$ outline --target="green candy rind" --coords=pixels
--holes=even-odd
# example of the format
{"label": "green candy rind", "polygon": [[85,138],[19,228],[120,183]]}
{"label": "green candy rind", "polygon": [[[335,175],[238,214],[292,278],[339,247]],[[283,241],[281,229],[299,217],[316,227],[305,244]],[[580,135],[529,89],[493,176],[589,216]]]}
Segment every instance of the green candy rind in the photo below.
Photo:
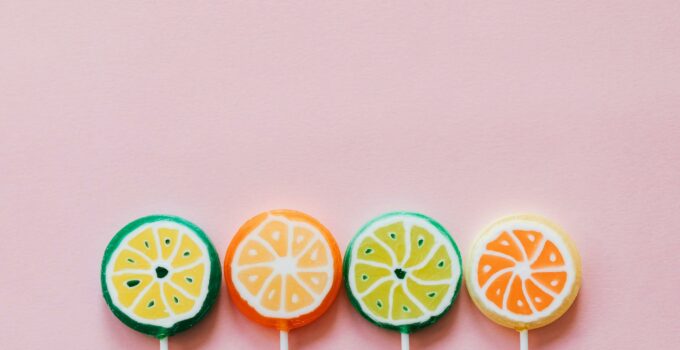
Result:
{"label": "green candy rind", "polygon": [[[103,296],[107,304],[117,318],[129,327],[135,330],[155,337],[161,339],[176,334],[189,328],[196,324],[205,317],[215,303],[218,295],[221,283],[221,269],[217,252],[207,236],[198,226],[182,218],[176,216],[162,215],[152,215],[137,219],[128,224],[119,231],[112,239],[109,243],[105,251],[100,274]],[[171,221],[186,226],[193,231],[206,246],[208,252],[211,269],[208,285],[208,293],[202,307],[194,317],[178,322],[169,328],[141,323],[134,320],[113,304],[106,282],[106,275],[105,270],[113,253],[123,239],[130,233],[139,227],[145,224],[158,221]]]}
{"label": "green candy rind", "polygon": [[[433,219],[421,213],[400,211],[398,212],[391,212],[383,214],[371,220],[362,227],[350,242],[346,250],[343,265],[343,275],[346,292],[351,303],[356,310],[366,319],[372,323],[382,328],[397,331],[408,334],[420,329],[428,326],[436,322],[451,309],[460,291],[463,272],[461,255],[457,245],[449,233],[443,226]],[[365,229],[375,222],[391,216],[411,216],[424,219],[437,228],[451,243],[457,256],[460,269],[460,274],[456,283],[455,291],[452,296],[448,306],[439,314],[431,317],[427,320],[422,322],[404,325],[396,325],[380,322],[375,320],[362,309],[358,301],[352,293],[349,282],[349,268],[352,259],[351,255],[351,251],[358,237],[362,235]]]}

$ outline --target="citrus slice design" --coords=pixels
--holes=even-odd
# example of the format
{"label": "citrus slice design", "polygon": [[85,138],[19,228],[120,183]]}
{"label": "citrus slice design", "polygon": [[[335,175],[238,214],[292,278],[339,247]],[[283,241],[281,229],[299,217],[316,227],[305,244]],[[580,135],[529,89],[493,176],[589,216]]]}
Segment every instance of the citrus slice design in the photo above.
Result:
{"label": "citrus slice design", "polygon": [[341,278],[341,258],[337,244],[329,231],[315,219],[303,213],[291,210],[272,210],[258,215],[246,222],[238,231],[227,249],[224,266],[225,278],[231,298],[242,313],[258,323],[284,331],[288,331],[311,322],[322,315],[332,303],[339,289]]}
{"label": "citrus slice design", "polygon": [[116,234],[106,248],[101,271],[101,283],[105,300],[115,315],[128,326],[138,331],[161,338],[175,334],[190,327],[203,318],[215,302],[220,286],[220,265],[216,251],[202,230],[193,224],[179,217],[158,215],[144,217],[131,222]]}
{"label": "citrus slice design", "polygon": [[361,315],[378,326],[407,333],[436,322],[452,305],[459,291],[462,275],[460,254],[454,241],[445,229],[438,223],[425,215],[407,212],[394,212],[377,217],[365,225],[352,240],[345,254],[344,267],[344,276],[346,289],[351,302]]}
{"label": "citrus slice design", "polygon": [[561,228],[545,219],[536,215],[525,214],[507,217],[495,222],[484,230],[473,244],[466,270],[466,281],[470,295],[477,306],[485,315],[501,325],[519,330],[533,329],[548,324],[561,316],[573,302],[580,288],[581,270],[580,258],[571,240]]}

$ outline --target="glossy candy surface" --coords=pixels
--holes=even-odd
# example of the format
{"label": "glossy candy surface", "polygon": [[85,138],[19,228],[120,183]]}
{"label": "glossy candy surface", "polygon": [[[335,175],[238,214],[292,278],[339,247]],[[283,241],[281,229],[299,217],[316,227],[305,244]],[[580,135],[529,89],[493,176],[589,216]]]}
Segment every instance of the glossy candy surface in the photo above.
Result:
{"label": "glossy candy surface", "polygon": [[294,210],[272,210],[258,215],[246,222],[238,231],[227,249],[224,266],[225,278],[231,298],[241,312],[251,319],[266,326],[286,331],[308,324],[322,315],[332,303],[338,292],[341,281],[341,257],[337,244],[329,231],[315,219],[308,215]]}
{"label": "glossy candy surface", "polygon": [[537,215],[525,214],[505,217],[495,222],[481,232],[473,245],[466,266],[466,286],[473,300],[477,306],[485,315],[501,325],[519,330],[533,329],[549,324],[561,316],[572,304],[579,290],[581,282],[581,262],[575,247],[568,235],[557,225]]}
{"label": "glossy candy surface", "polygon": [[105,300],[115,315],[128,326],[138,331],[161,338],[175,334],[192,326],[203,318],[215,302],[220,286],[220,265],[216,251],[203,231],[195,225],[181,218],[172,216],[155,215],[137,219],[126,226],[117,233],[106,248],[101,271],[101,283]]}
{"label": "glossy candy surface", "polygon": [[408,333],[436,322],[452,305],[459,291],[462,275],[460,254],[454,241],[445,229],[438,223],[425,215],[407,212],[395,212],[382,215],[369,222],[356,234],[346,251],[344,263],[344,274],[346,290],[353,305],[360,314],[373,323],[382,327]]}

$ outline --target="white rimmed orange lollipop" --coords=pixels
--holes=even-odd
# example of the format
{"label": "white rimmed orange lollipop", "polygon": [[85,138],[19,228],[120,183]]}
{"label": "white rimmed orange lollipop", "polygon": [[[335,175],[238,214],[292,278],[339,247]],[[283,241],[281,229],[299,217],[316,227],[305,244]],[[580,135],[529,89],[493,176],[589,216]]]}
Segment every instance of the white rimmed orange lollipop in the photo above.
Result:
{"label": "white rimmed orange lollipop", "polygon": [[544,218],[534,214],[523,214],[505,217],[493,223],[483,230],[474,242],[465,267],[465,275],[467,288],[476,306],[489,318],[501,325],[519,330],[521,349],[528,349],[528,330],[544,326],[552,322],[564,314],[573,303],[581,286],[581,264],[579,255],[572,241],[560,227]]}

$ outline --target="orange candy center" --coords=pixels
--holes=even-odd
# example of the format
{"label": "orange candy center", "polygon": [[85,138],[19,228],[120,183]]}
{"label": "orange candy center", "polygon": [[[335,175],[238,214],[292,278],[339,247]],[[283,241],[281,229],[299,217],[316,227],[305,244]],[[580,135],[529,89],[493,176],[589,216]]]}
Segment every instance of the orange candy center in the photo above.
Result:
{"label": "orange candy center", "polygon": [[477,268],[477,282],[479,286],[486,289],[485,297],[498,307],[519,315],[528,315],[545,310],[562,291],[566,283],[567,275],[564,258],[555,244],[551,240],[545,239],[541,232],[525,230],[514,230],[510,232],[504,231],[495,239],[487,244],[485,253],[481,256]]}

